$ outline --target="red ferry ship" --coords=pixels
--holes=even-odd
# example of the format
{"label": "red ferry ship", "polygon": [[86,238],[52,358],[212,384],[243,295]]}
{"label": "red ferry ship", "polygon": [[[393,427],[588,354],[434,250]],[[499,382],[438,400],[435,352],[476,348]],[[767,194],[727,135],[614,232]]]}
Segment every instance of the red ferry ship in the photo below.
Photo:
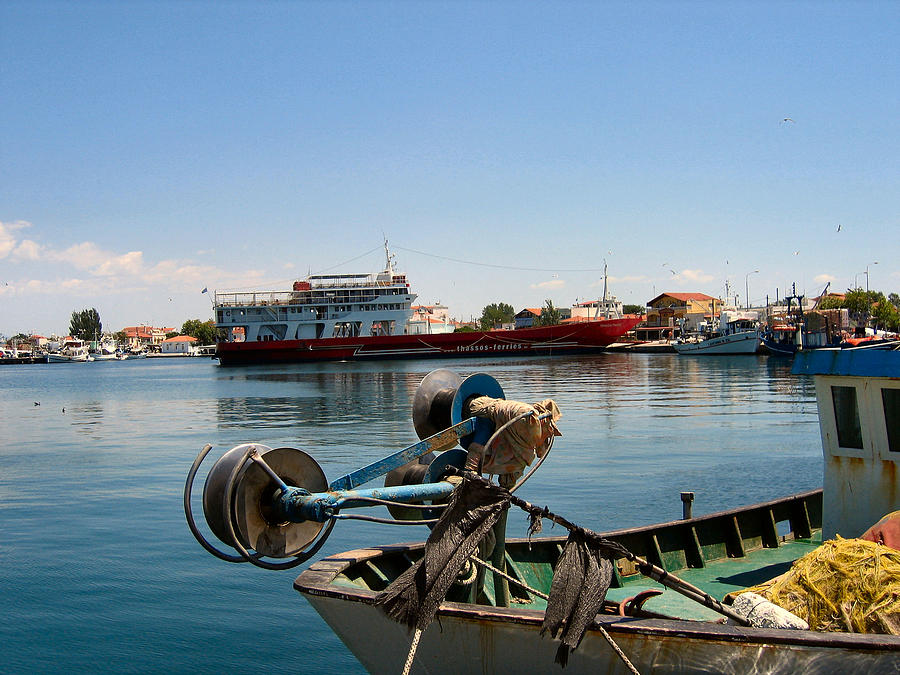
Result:
{"label": "red ferry ship", "polygon": [[557,325],[521,329],[425,334],[408,334],[406,328],[417,295],[411,292],[405,275],[395,273],[391,256],[385,242],[386,264],[384,270],[376,274],[315,275],[294,283],[290,291],[215,293],[216,326],[226,338],[217,344],[216,353],[221,365],[238,365],[333,360],[363,360],[572,354],[601,351],[640,322],[641,317],[629,315],[623,317],[573,321]]}

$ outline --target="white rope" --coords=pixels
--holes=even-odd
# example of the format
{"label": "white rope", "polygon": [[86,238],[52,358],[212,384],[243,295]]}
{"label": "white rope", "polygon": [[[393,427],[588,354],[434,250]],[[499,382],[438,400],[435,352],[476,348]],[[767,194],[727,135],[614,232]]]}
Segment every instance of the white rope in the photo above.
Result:
{"label": "white rope", "polygon": [[403,675],[409,675],[414,659],[422,632],[422,629],[416,628],[407,658],[403,671]]}
{"label": "white rope", "polygon": [[[549,595],[530,587],[519,579],[516,579],[485,561],[481,560],[475,556],[471,556],[471,560],[483,567],[518,585],[534,595],[545,600],[549,600]],[[636,668],[630,661],[627,656],[603,627],[604,626],[598,624],[597,626],[600,632],[633,675],[641,675]]]}

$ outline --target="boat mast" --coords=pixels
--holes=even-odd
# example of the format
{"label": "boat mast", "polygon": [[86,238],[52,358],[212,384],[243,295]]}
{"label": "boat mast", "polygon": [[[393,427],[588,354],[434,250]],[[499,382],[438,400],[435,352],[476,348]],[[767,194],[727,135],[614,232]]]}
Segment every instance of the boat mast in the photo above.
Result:
{"label": "boat mast", "polygon": [[[603,277],[604,281],[602,303],[603,308],[604,306],[604,312],[605,318],[609,318],[609,309],[607,303],[607,263],[604,258],[604,273]],[[601,304],[599,301],[596,309],[594,319],[598,319]]]}

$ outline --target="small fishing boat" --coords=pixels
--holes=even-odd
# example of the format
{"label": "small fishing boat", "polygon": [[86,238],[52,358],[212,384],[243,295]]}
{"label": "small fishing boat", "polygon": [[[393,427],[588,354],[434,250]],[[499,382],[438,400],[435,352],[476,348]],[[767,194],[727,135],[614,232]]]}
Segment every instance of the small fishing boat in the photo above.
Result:
{"label": "small fishing boat", "polygon": [[[472,526],[475,517],[454,521],[465,487],[481,483],[493,495],[504,491],[466,468],[512,424],[551,413],[525,412],[502,425],[494,418],[489,425],[478,411],[484,398],[505,399],[501,388],[483,373],[455,380],[445,371],[433,371],[417,389],[412,417],[421,442],[329,483],[316,462],[298,450],[241,445],[225,454],[211,470],[204,490],[204,513],[215,536],[237,549],[237,556],[218,551],[199,534],[189,508],[194,477],[210,446],[205,447],[190,470],[185,488],[185,509],[192,532],[209,551],[226,560],[277,569],[298,565],[315,554],[344,509],[386,503],[394,518],[406,519],[396,509],[420,508],[428,518],[449,495],[450,503],[426,543],[376,546],[325,557],[299,575],[294,584],[370,673],[482,673],[551,671],[567,659],[567,673],[824,673],[841,672],[896,673],[900,659],[900,635],[816,631],[792,614],[785,623],[761,621],[727,603],[750,588],[769,583],[841,536],[858,537],[883,516],[900,508],[900,351],[815,350],[797,356],[794,373],[814,376],[825,462],[824,488],[819,490],[699,517],[689,514],[692,495],[684,492],[685,518],[652,526],[588,534],[564,518],[514,497],[518,481],[503,498],[530,514],[533,525],[546,518],[569,529],[570,536],[505,540],[505,515],[494,522],[492,545],[479,529],[468,549],[462,539],[447,543],[446,533]],[[577,532],[595,542],[610,564],[604,592],[591,603],[581,597],[594,591],[597,575],[584,574],[584,582],[565,583],[571,573],[570,540]],[[560,592],[592,607],[570,653],[546,634],[552,606],[557,612]],[[407,610],[406,626],[397,623],[396,598],[426,597],[445,580],[432,610]],[[384,488],[362,490],[357,487],[387,472]],[[447,472],[464,478],[459,488],[446,481]],[[447,549],[455,567],[439,563]],[[526,480],[547,456],[545,452],[533,467],[520,481]],[[295,560],[270,564],[263,556]],[[451,449],[458,442],[467,450]]]}
{"label": "small fishing boat", "polygon": [[51,352],[47,354],[47,363],[63,363],[84,362],[93,361],[93,357],[89,354],[88,347],[83,341],[72,338],[66,338],[61,350],[57,352]]}
{"label": "small fishing boat", "polygon": [[760,332],[756,315],[727,310],[723,310],[718,320],[709,332],[702,334],[696,339],[686,339],[672,343],[672,347],[679,354],[690,355],[719,355],[756,354],[760,348]]}

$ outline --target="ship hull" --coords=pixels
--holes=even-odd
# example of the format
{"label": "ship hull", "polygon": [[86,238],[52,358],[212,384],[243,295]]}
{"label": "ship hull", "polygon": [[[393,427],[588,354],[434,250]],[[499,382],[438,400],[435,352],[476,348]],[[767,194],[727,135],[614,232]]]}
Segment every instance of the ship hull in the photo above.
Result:
{"label": "ship hull", "polygon": [[616,319],[606,319],[569,324],[513,330],[461,332],[438,334],[382,336],[251,342],[219,342],[215,353],[221,365],[237,365],[323,361],[344,361],[501,356],[535,356],[589,353],[601,351],[640,322],[639,316]]}
{"label": "ship hull", "polygon": [[758,331],[747,331],[728,335],[711,338],[698,342],[676,343],[672,345],[677,353],[693,355],[723,355],[746,354],[755,354],[759,351],[760,337]]}

